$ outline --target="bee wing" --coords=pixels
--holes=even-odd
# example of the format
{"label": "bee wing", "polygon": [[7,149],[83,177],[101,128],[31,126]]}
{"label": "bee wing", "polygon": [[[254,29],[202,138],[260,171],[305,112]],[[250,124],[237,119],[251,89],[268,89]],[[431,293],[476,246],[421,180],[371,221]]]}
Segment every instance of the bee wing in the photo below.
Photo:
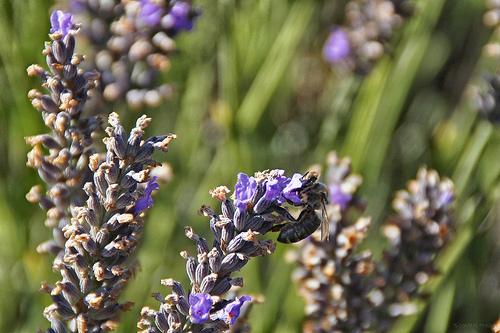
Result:
{"label": "bee wing", "polygon": [[322,211],[321,230],[321,240],[324,241],[326,240],[327,242],[329,239],[329,221],[326,206],[327,205],[323,204]]}

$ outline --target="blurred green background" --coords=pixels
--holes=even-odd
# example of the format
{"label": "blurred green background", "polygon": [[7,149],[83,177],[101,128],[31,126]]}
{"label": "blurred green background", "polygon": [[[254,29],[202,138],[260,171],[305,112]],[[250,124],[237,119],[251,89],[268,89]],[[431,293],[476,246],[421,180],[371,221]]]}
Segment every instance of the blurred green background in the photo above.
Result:
{"label": "blurred green background", "polygon": [[[211,240],[207,219],[196,214],[202,203],[219,208],[207,191],[223,183],[233,190],[237,172],[252,173],[259,170],[281,168],[290,176],[314,163],[323,164],[327,151],[334,149],[351,158],[354,170],[365,178],[360,192],[369,203],[366,214],[374,217],[370,236],[364,245],[379,256],[385,243],[378,228],[391,211],[391,198],[424,164],[455,181],[457,193],[457,236],[439,259],[441,275],[423,289],[431,296],[420,302],[420,313],[397,323],[394,331],[467,332],[490,330],[456,328],[456,323],[493,324],[500,314],[500,258],[498,212],[500,161],[500,130],[478,117],[465,96],[467,84],[474,83],[481,87],[480,73],[496,73],[498,62],[481,57],[482,48],[489,40],[500,38],[482,24],[485,0],[424,0],[415,2],[415,12],[395,35],[388,54],[381,59],[369,75],[362,77],[331,68],[321,59],[321,49],[332,24],[342,24],[346,1],[294,0],[196,0],[204,14],[198,18],[194,32],[180,34],[176,40],[180,52],[172,57],[172,69],[162,78],[177,85],[178,94],[158,109],[144,111],[154,119],[146,134],[155,135],[172,132],[178,135],[167,155],[156,155],[160,161],[170,163],[174,171],[173,182],[162,185],[148,216],[144,236],[136,255],[142,267],[121,298],[136,303],[134,310],[123,315],[123,323],[118,332],[133,332],[142,306],[159,307],[149,295],[153,292],[169,293],[169,289],[159,284],[161,279],[171,277],[187,285],[184,260],[178,254],[183,250],[195,251],[194,243],[184,237],[184,226],[191,225],[197,233]],[[53,284],[60,277],[52,272],[50,256],[36,253],[35,246],[51,237],[51,231],[44,226],[45,214],[38,206],[26,202],[25,195],[33,185],[42,183],[36,172],[25,166],[28,148],[23,137],[47,132],[39,113],[30,104],[27,94],[30,89],[40,88],[40,78],[28,78],[25,69],[32,63],[45,64],[41,52],[49,30],[49,13],[53,2],[46,0],[0,0],[0,332],[29,332],[49,326],[41,312],[51,302],[48,296],[37,292],[42,280]],[[276,253],[266,258],[254,258],[239,274],[245,281],[244,294],[265,294],[266,301],[252,309],[250,320],[254,332],[300,332],[304,303],[297,295],[289,276],[294,267],[282,258],[287,247],[279,243]],[[125,104],[118,104],[115,109],[122,117],[126,129],[130,129],[139,113],[127,109]]]}

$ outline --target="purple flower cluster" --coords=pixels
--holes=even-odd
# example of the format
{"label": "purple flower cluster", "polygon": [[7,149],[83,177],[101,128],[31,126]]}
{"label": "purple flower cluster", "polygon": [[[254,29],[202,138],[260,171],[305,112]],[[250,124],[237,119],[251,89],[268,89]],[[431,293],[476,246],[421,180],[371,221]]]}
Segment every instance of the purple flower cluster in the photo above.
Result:
{"label": "purple flower cluster", "polygon": [[330,33],[324,45],[322,53],[324,59],[327,63],[345,68],[349,70],[362,74],[368,73],[374,65],[388,50],[387,45],[391,40],[393,34],[404,22],[405,16],[412,14],[407,9],[412,6],[405,0],[392,1],[384,0],[349,0],[345,6],[345,21],[341,27],[335,26]]}
{"label": "purple flower cluster", "polygon": [[149,0],[140,0],[141,8],[139,13],[139,17],[143,23],[151,27],[159,25],[161,19],[163,15],[163,9],[157,4]]}
{"label": "purple flower cluster", "polygon": [[193,22],[193,13],[190,4],[186,2],[178,1],[172,6],[169,12],[162,21],[162,25],[167,28],[172,29],[176,31],[191,31],[194,25]]}
{"label": "purple flower cluster", "polygon": [[[153,296],[162,303],[160,311],[145,307],[142,311],[142,318],[138,324],[145,332],[168,331],[184,325],[193,331],[224,332],[232,325],[246,308],[244,304],[253,300],[247,295],[227,300],[221,297],[233,289],[243,287],[243,279],[235,278],[231,275],[245,266],[252,257],[264,256],[274,252],[276,245],[272,239],[259,240],[257,237],[273,230],[273,226],[295,219],[282,204],[288,203],[293,206],[302,204],[297,192],[304,184],[303,175],[297,173],[291,178],[284,176],[284,170],[276,170],[257,172],[253,177],[243,173],[238,174],[232,201],[225,196],[231,191],[225,185],[216,188],[209,193],[221,202],[222,214],[216,215],[210,207],[202,206],[199,213],[210,218],[210,228],[214,237],[211,248],[206,239],[196,235],[190,227],[186,227],[186,236],[196,242],[197,256],[192,256],[186,251],[181,252],[181,256],[186,259],[186,271],[190,281],[191,291],[188,295],[180,283],[171,279],[163,280],[163,284],[172,288],[172,293],[164,298],[156,294]],[[149,319],[154,317],[154,323]]]}
{"label": "purple flower cluster", "polygon": [[140,0],[141,7],[140,8],[138,17],[141,21],[141,22],[150,27],[157,27],[167,29],[175,34],[184,31],[190,31],[193,27],[193,19],[197,14],[192,11],[192,7],[190,3],[183,1],[175,1],[169,8],[163,7],[153,0]]}
{"label": "purple flower cluster", "polygon": [[[193,30],[194,22],[200,13],[189,0],[163,0],[111,1],[73,0],[70,3],[71,11],[82,24],[83,34],[87,37],[92,49],[91,56],[87,60],[101,73],[100,88],[89,105],[96,113],[100,113],[107,108],[114,109],[113,105],[108,103],[126,99],[130,109],[141,109],[145,107],[159,107],[165,99],[169,98],[176,92],[172,85],[158,82],[161,74],[170,70],[172,64],[169,58],[172,53],[176,51],[175,37],[182,32]],[[63,18],[59,18],[57,29],[64,24]],[[59,14],[55,14],[54,20],[58,19]]]}
{"label": "purple flower cluster", "polygon": [[[302,203],[295,190],[302,186],[300,179],[304,176],[298,173],[291,178],[283,176],[284,170],[275,169],[269,172],[270,178],[265,180],[265,186],[262,186],[258,192],[258,181],[255,177],[247,175],[243,173],[238,173],[238,181],[235,186],[234,201],[234,205],[241,213],[250,212],[260,213],[274,204],[278,206],[286,202],[298,205]],[[263,189],[264,192],[260,198],[256,198],[256,195],[261,194]]]}
{"label": "purple flower cluster", "polygon": [[[191,293],[189,297],[191,319],[192,323],[201,324],[209,319],[210,315],[210,311],[212,308],[212,298],[210,294],[196,293]],[[217,311],[215,315],[218,319],[222,320],[228,324],[234,324],[234,323],[240,314],[240,310],[245,301],[251,301],[251,297],[245,295],[239,298],[237,297],[232,301],[227,303],[222,309]]]}

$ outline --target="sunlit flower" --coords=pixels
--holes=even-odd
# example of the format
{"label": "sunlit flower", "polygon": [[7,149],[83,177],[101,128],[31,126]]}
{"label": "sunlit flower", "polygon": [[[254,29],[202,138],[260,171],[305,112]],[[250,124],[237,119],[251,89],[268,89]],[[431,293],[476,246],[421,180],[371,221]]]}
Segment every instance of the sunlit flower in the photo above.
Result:
{"label": "sunlit flower", "polygon": [[143,211],[153,206],[153,200],[151,197],[152,192],[159,189],[159,184],[155,182],[159,179],[155,175],[148,183],[145,189],[144,190],[144,196],[138,199],[135,204],[134,211],[138,213]]}
{"label": "sunlit flower", "polygon": [[189,302],[191,306],[190,310],[191,320],[193,322],[199,324],[208,319],[210,310],[212,306],[212,302],[210,294],[197,293],[193,293],[189,295]]}
{"label": "sunlit flower", "polygon": [[242,212],[248,209],[251,199],[256,190],[257,186],[256,181],[254,177],[250,177],[243,173],[238,173],[238,181],[235,186],[234,199],[234,206],[238,208]]}
{"label": "sunlit flower", "polygon": [[352,194],[343,192],[341,187],[340,184],[336,183],[331,183],[329,186],[330,196],[332,204],[338,204],[342,210],[346,208],[349,203],[352,199]]}
{"label": "sunlit flower", "polygon": [[234,323],[240,314],[240,308],[242,307],[243,303],[247,301],[251,301],[251,297],[246,295],[243,296],[239,298],[236,297],[234,301],[227,304],[220,312],[219,310],[218,317],[219,319],[223,320],[229,324],[234,324]]}
{"label": "sunlit flower", "polygon": [[298,196],[296,190],[302,187],[302,183],[301,179],[303,175],[299,173],[295,173],[292,177],[291,180],[283,190],[283,197],[286,199],[290,200],[296,204],[300,204],[301,200]]}
{"label": "sunlit flower", "polygon": [[163,11],[161,7],[155,3],[149,0],[140,0],[141,8],[139,14],[139,16],[143,23],[151,27],[158,25],[163,15]]}
{"label": "sunlit flower", "polygon": [[191,9],[191,5],[189,3],[180,1],[175,3],[168,14],[164,18],[162,23],[166,26],[171,29],[178,30],[178,31],[185,30],[190,31],[193,27],[193,20],[190,16]]}
{"label": "sunlit flower", "polygon": [[348,37],[346,33],[340,28],[336,27],[330,34],[323,48],[323,57],[327,62],[331,63],[335,63],[340,61],[344,59],[349,56],[351,50]]}
{"label": "sunlit flower", "polygon": [[52,28],[50,30],[51,33],[59,33],[63,35],[63,37],[67,35],[72,27],[72,25],[73,15],[58,10],[53,12],[50,18]]}

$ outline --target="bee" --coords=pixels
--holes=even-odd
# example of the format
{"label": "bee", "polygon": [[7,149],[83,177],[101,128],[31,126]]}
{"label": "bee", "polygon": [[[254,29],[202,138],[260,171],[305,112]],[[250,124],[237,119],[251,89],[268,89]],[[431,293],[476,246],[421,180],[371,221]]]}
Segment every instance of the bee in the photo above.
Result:
{"label": "bee", "polygon": [[[328,202],[328,192],[326,186],[318,181],[318,174],[315,172],[308,172],[301,178],[302,186],[295,190],[298,196],[301,200],[300,204],[291,203],[295,205],[304,207],[301,212],[297,220],[290,220],[290,222],[274,226],[271,231],[279,231],[278,241],[284,243],[295,243],[309,236],[321,226],[321,240],[328,240],[329,234],[329,221],[326,206]],[[321,208],[321,220],[315,212]]]}

